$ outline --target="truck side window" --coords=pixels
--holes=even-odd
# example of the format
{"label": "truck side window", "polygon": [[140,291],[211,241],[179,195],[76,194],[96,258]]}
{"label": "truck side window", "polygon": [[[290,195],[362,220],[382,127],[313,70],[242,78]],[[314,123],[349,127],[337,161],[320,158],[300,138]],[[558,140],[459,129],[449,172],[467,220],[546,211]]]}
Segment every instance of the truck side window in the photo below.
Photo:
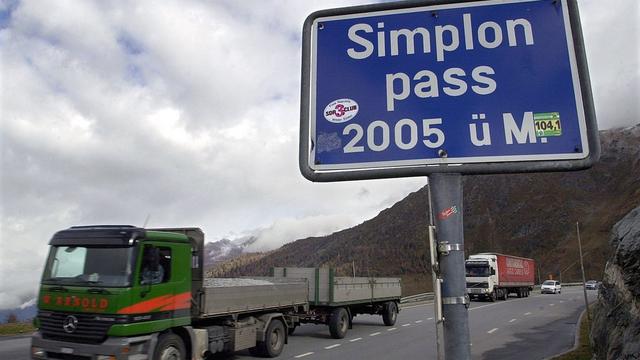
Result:
{"label": "truck side window", "polygon": [[166,247],[159,247],[159,261],[157,270],[153,271],[152,261],[153,263],[152,247],[145,247],[143,251],[143,256],[141,268],[141,278],[140,282],[142,285],[149,284],[158,284],[168,282],[171,274],[171,249]]}

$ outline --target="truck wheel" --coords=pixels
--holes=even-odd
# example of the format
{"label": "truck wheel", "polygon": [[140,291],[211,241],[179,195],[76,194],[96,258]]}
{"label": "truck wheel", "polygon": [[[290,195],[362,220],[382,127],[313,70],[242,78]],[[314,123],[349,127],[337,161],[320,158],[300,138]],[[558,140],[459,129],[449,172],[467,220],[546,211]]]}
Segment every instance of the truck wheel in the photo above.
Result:
{"label": "truck wheel", "polygon": [[491,302],[495,302],[498,296],[497,297],[496,290],[494,290],[488,297],[489,301]]}
{"label": "truck wheel", "polygon": [[280,355],[284,347],[285,339],[285,327],[281,320],[273,319],[269,325],[265,334],[265,341],[261,341],[257,342],[256,347],[250,349],[251,354],[266,357],[276,357]]}
{"label": "truck wheel", "polygon": [[395,324],[396,323],[398,311],[396,303],[392,301],[386,303],[384,307],[384,311],[382,315],[384,324],[387,326],[391,326]]}
{"label": "truck wheel", "polygon": [[186,360],[186,352],[184,344],[181,338],[175,334],[171,333],[166,333],[161,335],[159,339],[155,350],[154,357],[155,360]]}
{"label": "truck wheel", "polygon": [[349,316],[347,312],[344,308],[340,307],[333,310],[329,322],[329,326],[330,332],[332,337],[336,339],[341,339],[345,337],[349,324]]}

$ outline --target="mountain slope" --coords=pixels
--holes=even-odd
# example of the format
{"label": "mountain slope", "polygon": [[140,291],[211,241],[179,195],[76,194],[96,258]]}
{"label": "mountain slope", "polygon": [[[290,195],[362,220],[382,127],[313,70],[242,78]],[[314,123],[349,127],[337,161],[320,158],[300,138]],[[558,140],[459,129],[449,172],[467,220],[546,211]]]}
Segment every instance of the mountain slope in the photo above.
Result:
{"label": "mountain slope", "polygon": [[[472,176],[464,177],[465,254],[489,251],[532,257],[537,260],[541,277],[562,275],[564,281],[578,278],[576,222],[580,222],[581,237],[587,260],[585,264],[588,277],[600,278],[609,249],[606,244],[610,227],[632,208],[640,204],[640,125],[630,128],[601,131],[602,154],[600,161],[588,170],[576,172]],[[343,275],[351,274],[353,263],[359,275],[402,275],[407,294],[430,288],[427,240],[427,217],[428,201],[426,188],[422,188],[382,212],[378,216],[359,225],[324,237],[311,237],[290,243],[264,256],[215,272],[219,276],[267,275],[273,266],[333,266]]]}

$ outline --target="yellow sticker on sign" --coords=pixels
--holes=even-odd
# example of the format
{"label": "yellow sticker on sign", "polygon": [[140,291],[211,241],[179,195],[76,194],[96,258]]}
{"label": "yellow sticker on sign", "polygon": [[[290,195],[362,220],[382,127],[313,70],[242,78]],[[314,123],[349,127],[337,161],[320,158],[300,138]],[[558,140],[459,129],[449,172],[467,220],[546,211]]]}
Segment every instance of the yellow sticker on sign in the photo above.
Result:
{"label": "yellow sticker on sign", "polygon": [[534,119],[536,134],[537,137],[559,136],[563,135],[562,134],[561,122],[559,112],[548,112],[546,113],[534,113]]}

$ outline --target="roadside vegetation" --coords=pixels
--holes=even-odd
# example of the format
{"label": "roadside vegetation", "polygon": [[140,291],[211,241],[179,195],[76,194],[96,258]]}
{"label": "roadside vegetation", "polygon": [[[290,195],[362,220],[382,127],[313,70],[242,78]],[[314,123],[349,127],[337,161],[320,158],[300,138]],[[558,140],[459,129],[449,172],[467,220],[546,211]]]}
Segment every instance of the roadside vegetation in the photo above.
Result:
{"label": "roadside vegetation", "polygon": [[17,322],[11,323],[0,324],[0,336],[7,336],[14,335],[27,334],[35,331],[35,328],[31,322]]}
{"label": "roadside vegetation", "polygon": [[33,325],[31,321],[27,322],[18,321],[16,314],[11,313],[6,317],[6,322],[0,325],[0,336],[9,336],[14,335],[27,334],[35,331],[35,327]]}

